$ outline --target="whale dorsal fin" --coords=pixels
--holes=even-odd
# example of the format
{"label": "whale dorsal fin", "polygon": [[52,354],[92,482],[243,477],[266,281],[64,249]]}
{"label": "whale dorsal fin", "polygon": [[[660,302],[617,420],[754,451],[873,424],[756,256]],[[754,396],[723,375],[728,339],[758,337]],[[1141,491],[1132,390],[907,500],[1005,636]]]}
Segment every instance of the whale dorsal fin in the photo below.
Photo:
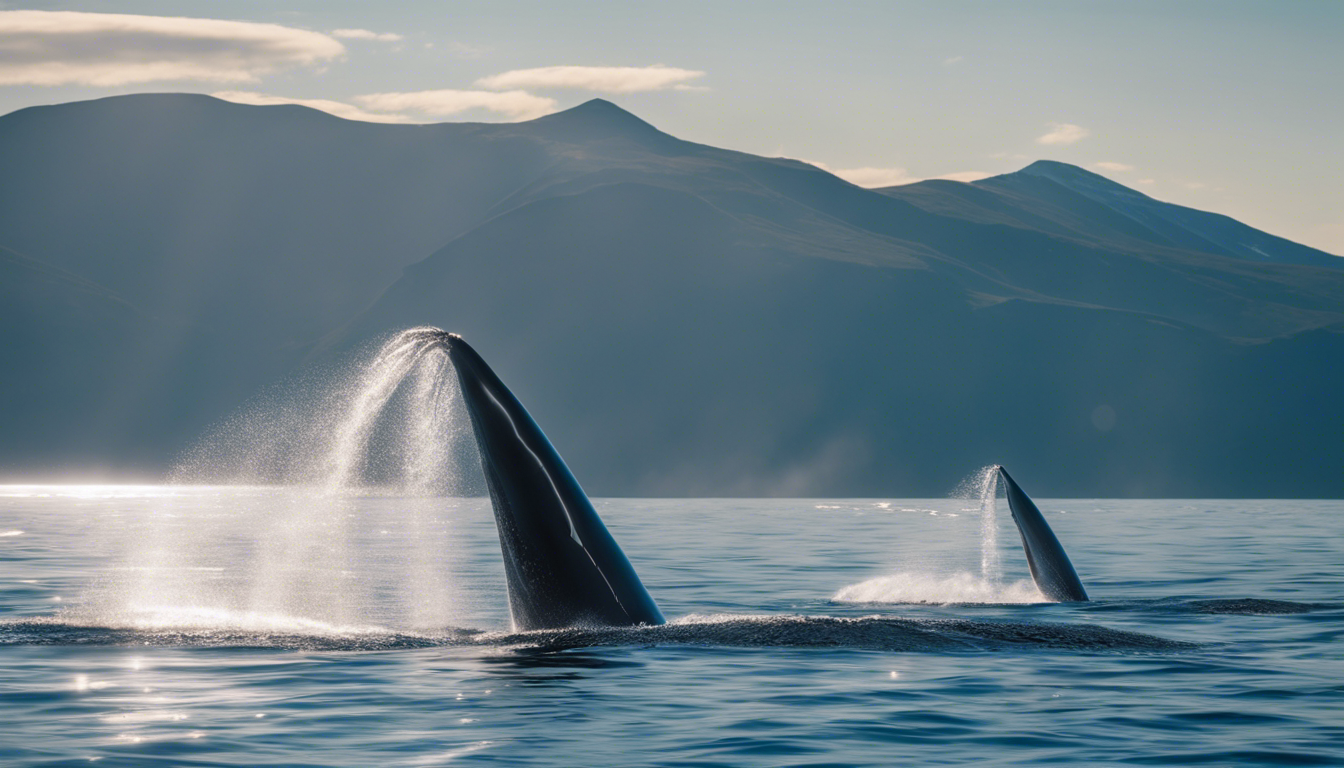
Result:
{"label": "whale dorsal fin", "polygon": [[473,428],[496,519],[505,568],[512,619],[517,631],[589,625],[617,626],[664,623],[663,616],[563,460],[523,406],[472,347],[455,334],[442,334],[458,378]]}
{"label": "whale dorsal fin", "polygon": [[1001,465],[997,470],[1005,483],[1011,513],[1020,533],[1031,574],[1039,591],[1048,599],[1057,602],[1087,601],[1088,597],[1067,554],[1035,504],[1022,490]]}

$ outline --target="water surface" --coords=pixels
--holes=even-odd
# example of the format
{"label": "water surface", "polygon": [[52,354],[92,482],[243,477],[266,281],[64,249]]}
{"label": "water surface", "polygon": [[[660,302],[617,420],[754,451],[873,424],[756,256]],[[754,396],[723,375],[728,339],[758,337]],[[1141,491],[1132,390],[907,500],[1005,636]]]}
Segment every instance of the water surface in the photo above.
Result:
{"label": "water surface", "polygon": [[493,519],[484,499],[400,498],[257,488],[13,486],[0,488],[0,756],[6,765],[503,765],[793,766],[927,764],[1344,765],[1344,613],[1340,501],[1039,501],[1094,600],[1078,605],[1039,604],[1009,520],[996,520],[1001,577],[987,579],[980,504],[961,500],[595,500],[596,506],[671,623],[663,628],[512,633]]}

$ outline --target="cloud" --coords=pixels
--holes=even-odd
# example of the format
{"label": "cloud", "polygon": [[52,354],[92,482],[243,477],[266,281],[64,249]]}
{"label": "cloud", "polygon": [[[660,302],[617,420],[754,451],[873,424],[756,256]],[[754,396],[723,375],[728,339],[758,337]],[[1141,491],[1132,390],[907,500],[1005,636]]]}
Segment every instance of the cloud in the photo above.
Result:
{"label": "cloud", "polygon": [[1141,185],[1152,185],[1156,183],[1156,180],[1152,178],[1138,179],[1134,183]]}
{"label": "cloud", "polygon": [[[878,167],[864,167],[845,169],[832,168],[823,162],[802,160],[858,186],[869,188],[878,188],[911,184],[928,179],[910,175],[906,169],[897,167],[882,168]],[[987,178],[992,174],[975,171],[966,171],[947,174],[929,178],[945,179],[966,182]]]}
{"label": "cloud", "polygon": [[985,178],[989,178],[992,174],[976,171],[966,171],[942,175],[934,178],[966,182],[971,182],[980,180]]}
{"label": "cloud", "polygon": [[345,119],[369,122],[390,123],[403,123],[412,122],[408,117],[398,114],[379,114],[366,111],[356,106],[337,101],[321,99],[303,99],[283,97],[260,93],[237,91],[221,91],[210,94],[216,98],[237,103],[260,106],[291,104],[314,108]]}
{"label": "cloud", "polygon": [[225,82],[254,82],[261,75],[281,69],[319,64],[342,56],[346,49],[336,39],[321,33],[272,24],[193,18],[76,12],[0,11],[0,85],[29,85],[50,86],[68,84],[111,86],[158,81],[199,80]]}
{"label": "cloud", "polygon": [[1136,170],[1134,166],[1122,163],[1109,161],[1101,161],[1093,164],[1093,168],[1114,172],[1128,172]]}
{"label": "cloud", "polygon": [[368,29],[336,29],[331,31],[331,35],[336,38],[349,39],[371,40],[385,42],[395,42],[404,39],[401,35],[394,33],[376,33],[369,30]]}
{"label": "cloud", "polygon": [[963,61],[964,57],[960,55],[944,59],[943,64],[947,66],[952,66],[957,64]]}
{"label": "cloud", "polygon": [[1049,123],[1051,130],[1037,139],[1037,143],[1045,145],[1073,144],[1090,135],[1089,130],[1076,125],[1064,123]]}
{"label": "cloud", "polygon": [[449,116],[473,109],[483,109],[520,120],[533,119],[556,111],[558,105],[555,100],[538,96],[519,90],[501,92],[469,90],[431,90],[428,91],[380,93],[357,96],[354,100],[365,108],[376,111],[397,113],[409,110],[435,116]]}
{"label": "cloud", "polygon": [[1190,182],[1186,182],[1183,186],[1191,190],[1199,190],[1206,189],[1208,185],[1203,182],[1194,181]]}
{"label": "cloud", "polygon": [[353,97],[361,106],[333,100],[292,98],[254,92],[224,91],[213,93],[214,97],[238,103],[262,106],[292,104],[313,108],[350,120],[386,123],[406,123],[425,122],[406,115],[408,111],[436,117],[451,115],[473,109],[484,109],[519,119],[530,119],[554,112],[558,106],[554,100],[535,96],[521,91],[505,92],[441,90],[403,93],[370,94]]}
{"label": "cloud", "polygon": [[510,71],[477,80],[475,86],[495,90],[518,88],[545,88],[585,90],[608,93],[625,93],[664,90],[686,84],[690,81],[702,77],[706,72],[656,65],[645,67],[614,67],[560,66]]}
{"label": "cloud", "polygon": [[875,188],[909,184],[923,180],[909,174],[904,168],[894,167],[890,168],[864,167],[848,169],[832,169],[819,166],[833,174],[853,184],[868,188]]}

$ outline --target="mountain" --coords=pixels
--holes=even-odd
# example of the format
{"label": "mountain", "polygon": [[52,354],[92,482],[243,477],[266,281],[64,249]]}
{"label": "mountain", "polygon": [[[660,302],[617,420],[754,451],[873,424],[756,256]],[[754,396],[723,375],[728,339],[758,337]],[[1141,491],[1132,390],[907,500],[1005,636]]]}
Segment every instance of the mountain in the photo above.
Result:
{"label": "mountain", "polygon": [[1344,268],[1344,262],[1339,257],[1259,231],[1225,216],[1159,201],[1080,167],[1042,159],[1019,171],[965,184],[935,180],[877,190],[934,212],[980,221],[1002,223],[1105,244],[1178,249],[1217,254],[1257,262],[1296,264]]}
{"label": "mountain", "polygon": [[[268,383],[341,356],[397,328],[430,323],[465,334],[528,405],[589,490],[597,495],[941,495],[980,465],[1002,461],[1045,495],[1339,496],[1344,374],[1344,272],[1337,259],[1216,216],[1156,201],[1072,166],[1049,162],[972,184],[937,182],[867,191],[798,161],[760,157],[682,141],[601,99],[527,123],[408,126],[350,122],[296,106],[252,107],[187,95],[139,95],[23,110],[0,118],[0,243],[9,295],[27,297],[3,310],[11,344],[0,396],[15,404],[0,435],[0,462],[12,475],[75,463],[159,472],[198,435]],[[34,397],[59,370],[61,406]],[[97,345],[80,338],[84,324],[97,325]]]}

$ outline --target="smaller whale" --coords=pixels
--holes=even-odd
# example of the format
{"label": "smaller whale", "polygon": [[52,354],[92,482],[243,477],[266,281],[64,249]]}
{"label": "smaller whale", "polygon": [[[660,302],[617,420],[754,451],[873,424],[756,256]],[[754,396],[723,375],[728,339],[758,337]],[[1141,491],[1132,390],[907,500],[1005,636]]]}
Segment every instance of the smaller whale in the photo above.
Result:
{"label": "smaller whale", "polygon": [[1048,599],[1055,602],[1081,602],[1089,599],[1068,556],[1038,508],[1001,465],[996,469],[1004,482],[1012,516],[1019,530],[1032,577],[1039,591]]}
{"label": "smaller whale", "polygon": [[446,346],[470,419],[491,498],[503,555],[511,616],[515,630],[555,629],[580,626],[628,626],[665,623],[664,617],[563,460],[525,408],[472,347],[459,336],[436,330],[437,340]]}

